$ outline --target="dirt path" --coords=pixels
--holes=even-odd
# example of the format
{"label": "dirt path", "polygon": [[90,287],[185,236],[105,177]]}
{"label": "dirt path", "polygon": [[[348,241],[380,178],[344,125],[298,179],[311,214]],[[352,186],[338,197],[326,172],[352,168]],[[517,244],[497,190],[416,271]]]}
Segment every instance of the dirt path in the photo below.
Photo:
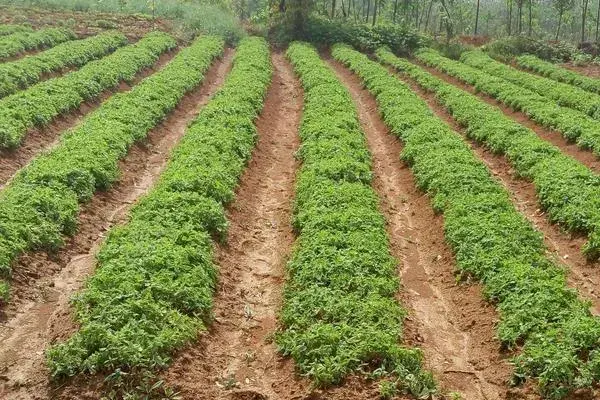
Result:
{"label": "dirt path", "polygon": [[[75,329],[68,301],[72,294],[81,288],[87,276],[91,274],[95,266],[95,254],[101,244],[108,229],[127,218],[127,212],[135,201],[149,190],[165,165],[170,151],[183,135],[187,126],[221,84],[230,67],[234,51],[228,50],[222,60],[215,63],[207,73],[204,84],[184,97],[177,107],[160,126],[151,131],[146,141],[133,146],[126,157],[120,164],[122,177],[109,191],[96,194],[90,203],[83,206],[79,216],[79,228],[76,235],[67,239],[65,246],[57,254],[34,253],[23,256],[14,268],[13,295],[11,303],[3,310],[0,332],[0,399],[57,399],[48,381],[48,372],[44,365],[43,353],[49,344],[59,339],[66,339]],[[82,399],[76,389],[72,396],[67,393],[63,398]]]}
{"label": "dirt path", "polygon": [[80,123],[83,118],[95,110],[105,101],[115,93],[124,92],[129,90],[143,79],[162,68],[176,55],[177,51],[172,51],[163,54],[151,68],[144,69],[137,74],[131,83],[121,82],[117,88],[103,92],[95,101],[85,102],[78,109],[54,119],[50,124],[45,127],[31,129],[24,138],[20,146],[13,150],[0,149],[0,189],[9,181],[10,181],[16,172],[27,164],[40,152],[51,148],[57,144],[61,135],[66,131],[74,127]]}
{"label": "dirt path", "polygon": [[529,118],[527,115],[522,112],[513,110],[509,107],[490,96],[480,92],[476,92],[475,88],[457,79],[425,65],[415,60],[410,61],[414,63],[439,78],[453,85],[478,97],[483,101],[493,106],[498,108],[508,117],[532,130],[542,139],[556,146],[565,154],[575,159],[595,172],[600,174],[600,160],[590,151],[581,149],[574,143],[570,143],[563,137],[561,133],[545,128]]}
{"label": "dirt path", "polygon": [[455,280],[455,260],[443,237],[443,218],[435,215],[427,197],[416,188],[414,177],[406,165],[398,158],[403,145],[391,135],[379,116],[375,100],[361,85],[359,78],[335,61],[328,60],[340,78],[349,89],[358,108],[360,120],[372,155],[375,175],[374,186],[381,199],[381,208],[387,220],[393,255],[401,261],[401,281],[404,287],[402,301],[410,310],[410,316],[406,323],[406,335],[411,344],[423,348],[427,364],[447,391],[460,391],[465,399],[504,399],[511,368],[499,352],[500,345],[495,339],[495,324],[497,316],[493,308],[484,301],[479,285],[456,285]]}
{"label": "dirt path", "polygon": [[208,333],[202,336],[198,343],[182,351],[165,375],[167,384],[173,386],[187,399],[289,399],[296,386],[293,369],[288,360],[282,360],[270,338],[277,328],[277,319],[285,274],[285,264],[295,239],[291,225],[291,211],[294,194],[295,174],[299,164],[293,155],[299,146],[298,128],[303,103],[301,87],[283,54],[273,53],[274,76],[261,114],[257,122],[259,135],[258,142],[238,187],[235,201],[228,208],[227,217],[230,225],[227,245],[217,247],[216,257],[220,275],[214,310],[215,320]]}
{"label": "dirt path", "polygon": [[549,222],[542,210],[540,210],[534,185],[528,181],[516,178],[516,174],[508,161],[504,156],[495,154],[489,151],[483,146],[478,145],[466,137],[465,131],[436,99],[434,95],[423,90],[412,80],[402,77],[403,81],[409,84],[414,91],[425,100],[433,111],[456,131],[461,133],[478,157],[486,164],[493,174],[509,192],[513,202],[519,211],[543,234],[545,244],[549,251],[548,255],[558,263],[566,265],[569,271],[569,281],[570,285],[577,288],[584,297],[592,302],[592,312],[596,315],[600,315],[600,294],[598,290],[600,281],[597,277],[597,263],[588,263],[580,250],[586,241],[585,237],[570,234],[561,230],[559,226]]}

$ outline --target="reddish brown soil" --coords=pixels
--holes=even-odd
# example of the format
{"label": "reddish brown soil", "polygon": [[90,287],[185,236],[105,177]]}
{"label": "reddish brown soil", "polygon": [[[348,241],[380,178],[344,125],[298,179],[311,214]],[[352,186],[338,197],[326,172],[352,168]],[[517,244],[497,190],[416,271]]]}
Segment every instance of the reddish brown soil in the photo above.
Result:
{"label": "reddish brown soil", "polygon": [[600,65],[594,64],[578,65],[574,65],[569,63],[566,63],[559,66],[561,66],[572,71],[576,72],[589,77],[596,78],[600,78]]}
{"label": "reddish brown soil", "polygon": [[525,126],[533,131],[542,139],[551,143],[560,149],[565,154],[575,159],[595,172],[600,173],[600,161],[594,154],[589,151],[579,148],[576,144],[568,142],[560,133],[543,127],[532,120],[528,116],[522,112],[513,110],[509,107],[493,98],[480,92],[476,92],[475,88],[455,78],[445,74],[433,68],[427,66],[412,59],[413,62],[437,77],[461,89],[477,96],[482,100],[489,104],[498,108],[508,117]]}
{"label": "reddish brown soil", "polygon": [[174,387],[186,399],[290,399],[303,394],[307,388],[307,384],[295,376],[292,362],[279,356],[271,338],[277,327],[277,314],[280,308],[281,294],[285,277],[285,264],[295,239],[291,224],[291,211],[294,194],[295,172],[299,165],[293,154],[299,148],[298,128],[302,107],[302,90],[283,54],[273,53],[274,76],[261,115],[257,121],[258,142],[248,166],[241,179],[234,202],[228,207],[227,216],[230,223],[227,244],[217,246],[216,257],[220,275],[214,309],[215,320],[210,329],[197,343],[181,351],[168,371],[164,374],[167,384]]}
{"label": "reddish brown soil", "polygon": [[362,127],[366,134],[368,145],[373,156],[375,177],[374,185],[381,198],[381,208],[386,218],[394,256],[401,261],[400,275],[404,290],[401,297],[403,302],[410,310],[410,316],[406,322],[407,338],[411,345],[420,347],[424,352],[428,368],[433,371],[445,391],[461,391],[465,399],[504,399],[511,368],[500,350],[500,343],[494,339],[497,316],[492,306],[484,302],[479,284],[457,284],[455,277],[456,264],[453,254],[445,243],[443,233],[443,216],[435,215],[427,197],[416,188],[414,177],[409,168],[398,158],[403,146],[389,131],[379,116],[375,99],[361,86],[360,79],[338,63],[330,60],[338,75],[350,90],[358,109]]}
{"label": "reddish brown soil", "polygon": [[[544,239],[550,256],[560,264],[567,265],[569,272],[569,281],[572,286],[577,288],[584,297],[592,302],[592,312],[596,315],[600,315],[600,294],[598,290],[600,280],[596,278],[598,263],[591,263],[586,260],[580,250],[586,241],[584,236],[570,234],[562,230],[558,225],[549,223],[544,212],[540,210],[534,184],[522,179],[517,179],[515,172],[506,158],[488,151],[485,147],[475,144],[471,140],[473,150],[486,164],[492,172],[508,190],[518,210],[530,220],[535,227],[544,234]],[[464,130],[435,98],[433,94],[425,92],[414,82],[405,77],[404,81],[410,84],[411,88],[427,101],[430,107],[443,119],[457,131],[466,137]],[[596,159],[594,166],[600,165]]]}
{"label": "reddish brown soil", "polygon": [[233,52],[228,49],[222,61],[215,63],[206,76],[204,83],[184,97],[177,107],[162,124],[150,132],[146,140],[133,146],[120,164],[122,176],[109,191],[96,194],[91,202],[83,206],[79,216],[78,232],[72,238],[67,238],[65,246],[55,254],[37,253],[24,255],[14,268],[15,278],[13,284],[14,298],[3,313],[0,333],[0,399],[98,399],[100,395],[95,388],[86,387],[88,378],[78,383],[81,387],[64,383],[56,387],[48,381],[48,372],[44,364],[43,352],[51,344],[67,337],[75,330],[68,301],[72,294],[81,288],[86,278],[93,272],[95,265],[95,254],[102,242],[107,231],[113,226],[126,220],[128,211],[133,203],[150,189],[165,165],[170,151],[183,135],[188,124],[195,118],[200,108],[221,85],[232,61]]}
{"label": "reddish brown soil", "polygon": [[33,8],[9,6],[0,6],[0,23],[14,23],[18,24],[27,23],[33,25],[36,29],[49,26],[65,26],[74,31],[78,36],[83,37],[93,35],[109,29],[116,29],[122,32],[130,38],[138,38],[155,29],[166,31],[172,31],[171,23],[167,20],[159,19],[153,22],[150,18],[140,15],[117,14],[90,12],[49,10],[40,8]]}
{"label": "reddish brown soil", "polygon": [[146,77],[159,70],[173,58],[177,51],[172,51],[163,54],[151,68],[144,69],[138,73],[130,83],[122,82],[114,89],[103,92],[96,100],[85,102],[77,109],[68,114],[62,115],[55,118],[48,126],[31,129],[24,138],[20,146],[14,150],[0,149],[0,188],[6,184],[13,177],[16,172],[27,164],[40,152],[51,148],[57,144],[62,134],[78,125],[81,121],[115,93],[127,91]]}

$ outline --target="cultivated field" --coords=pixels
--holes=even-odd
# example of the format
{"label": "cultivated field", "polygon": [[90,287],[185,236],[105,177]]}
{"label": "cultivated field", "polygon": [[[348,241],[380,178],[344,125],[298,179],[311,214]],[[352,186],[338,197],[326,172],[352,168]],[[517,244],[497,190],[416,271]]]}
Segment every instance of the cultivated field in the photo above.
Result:
{"label": "cultivated field", "polygon": [[369,55],[341,43],[325,48],[295,41],[282,49],[255,35],[232,41],[217,35],[180,36],[169,24],[131,16],[130,24],[92,22],[76,12],[72,28],[50,23],[54,14],[37,13],[24,25],[8,12],[0,25],[0,399],[9,399],[451,399],[600,399],[600,276],[600,80],[527,55],[508,65],[478,50],[465,52],[459,60],[448,59],[432,48],[421,48],[410,58],[401,58],[384,47]]}

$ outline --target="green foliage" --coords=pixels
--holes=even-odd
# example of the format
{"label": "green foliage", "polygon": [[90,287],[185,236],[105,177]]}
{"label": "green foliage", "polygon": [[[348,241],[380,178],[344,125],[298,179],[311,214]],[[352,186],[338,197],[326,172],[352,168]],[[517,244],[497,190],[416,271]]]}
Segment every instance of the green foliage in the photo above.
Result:
{"label": "green foliage", "polygon": [[10,62],[0,64],[0,98],[14,93],[40,81],[43,75],[71,67],[78,67],[112,52],[127,43],[127,38],[120,32],[108,32],[82,40],[66,42],[41,53]]}
{"label": "green foliage", "polygon": [[18,32],[31,32],[33,31],[31,27],[27,25],[26,25],[1,24],[3,25],[0,25],[0,36],[3,36],[12,34]]}
{"label": "green foliage", "polygon": [[481,70],[441,56],[436,51],[429,49],[421,49],[415,53],[417,59],[427,65],[431,66],[456,78],[470,85],[474,85],[476,89],[493,97],[510,107],[526,114],[533,120],[545,127],[561,132],[566,139],[576,142],[580,147],[593,150],[595,154],[600,156],[600,122],[579,111],[565,107],[560,106],[541,95],[499,77],[489,75]]}
{"label": "green foliage", "polygon": [[119,49],[112,54],[99,60],[90,62],[80,69],[59,77],[42,82],[26,90],[18,92],[0,100],[0,147],[17,147],[22,139],[32,127],[46,125],[58,116],[79,107],[84,101],[96,98],[105,90],[115,87],[122,81],[130,81],[141,70],[154,64],[162,53],[177,46],[175,40],[168,34],[161,32],[152,32],[136,43]]}
{"label": "green foliage", "polygon": [[[412,92],[410,88],[389,73],[387,69],[348,47],[339,45],[333,48],[333,56],[347,65],[359,75],[371,93],[376,96],[381,114],[393,133],[405,143],[402,157],[410,166],[416,178],[418,186],[429,195],[435,208],[444,214],[445,238],[455,253],[458,268],[464,273],[470,274],[482,281],[486,297],[495,303],[499,313],[498,338],[506,347],[515,348],[523,345],[521,353],[515,358],[515,379],[517,383],[527,378],[537,378],[544,397],[557,398],[578,387],[575,378],[589,375],[590,368],[586,355],[597,350],[600,343],[600,319],[591,315],[588,303],[578,299],[577,294],[567,283],[564,270],[547,258],[542,236],[515,208],[508,193],[494,178],[461,137],[434,115],[425,102]],[[435,87],[436,80],[423,74],[423,80],[428,87]],[[478,113],[477,118],[484,118],[485,114]]]}
{"label": "green foliage", "polygon": [[479,51],[470,51],[462,54],[461,61],[466,64],[488,74],[502,78],[519,86],[530,90],[558,103],[559,105],[572,108],[591,116],[596,119],[600,119],[600,95],[588,92],[584,90],[565,83],[560,83],[554,80],[521,71],[505,64],[494,60],[483,52]]}
{"label": "green foliage", "polygon": [[377,53],[379,59],[411,77],[427,90],[435,93],[440,101],[466,130],[468,136],[487,145],[492,151],[506,155],[519,176],[532,180],[540,203],[550,221],[557,224],[574,233],[583,232],[590,234],[585,250],[589,258],[597,258],[600,253],[600,243],[596,237],[600,223],[600,177],[588,168],[570,157],[566,156],[556,147],[539,138],[536,133],[507,117],[498,109],[488,105],[474,96],[438,79],[410,62],[398,58],[388,51],[380,49]]}
{"label": "green foliage", "polygon": [[562,82],[573,85],[585,90],[599,94],[600,94],[600,80],[594,78],[588,77],[561,67],[550,62],[544,61],[533,55],[523,55],[516,58],[517,64],[522,68],[527,69],[559,82]]}
{"label": "green foliage", "polygon": [[51,47],[75,38],[75,34],[70,30],[62,28],[49,28],[36,31],[21,30],[5,36],[0,36],[0,59],[16,56],[28,50],[32,50],[47,47]]}
{"label": "green foliage", "polygon": [[566,61],[570,60],[579,53],[575,46],[566,42],[550,42],[543,40],[522,36],[511,36],[496,40],[482,48],[494,58],[504,61],[509,61],[515,57],[525,54],[531,54],[545,60]]}
{"label": "green foliage", "polygon": [[[62,234],[72,234],[75,230],[79,202],[88,201],[95,191],[106,189],[117,179],[119,174],[118,161],[126,155],[128,149],[135,141],[140,140],[172,110],[184,94],[200,83],[206,70],[214,57],[222,51],[223,43],[221,39],[209,37],[199,40],[192,46],[182,51],[163,69],[147,78],[127,92],[113,96],[75,128],[63,135],[59,143],[49,151],[40,155],[23,168],[0,194],[0,230],[3,234],[0,238],[0,272],[9,273],[11,262],[22,252],[33,249],[53,249],[62,245]],[[129,54],[125,59],[131,62],[137,59],[144,63],[154,59],[172,43],[171,36],[152,34],[144,40],[146,44],[138,43],[139,51],[137,55]]]}
{"label": "green foliage", "polygon": [[[99,252],[97,271],[74,301],[81,328],[72,338],[48,350],[48,363],[53,376],[89,372],[152,368],[167,365],[172,351],[193,340],[209,320],[217,275],[212,258],[212,236],[225,236],[226,222],[223,205],[230,199],[253,148],[256,136],[254,120],[261,109],[271,75],[268,46],[264,40],[255,37],[242,40],[234,60],[234,66],[224,85],[202,110],[172,154],[169,162],[154,189],[134,206],[129,223],[113,229]],[[162,99],[166,91],[177,82],[188,90],[200,81],[211,60],[223,47],[222,39],[204,38],[179,54],[173,62],[176,69],[164,75],[159,86],[147,87],[146,95]],[[177,99],[185,91],[179,86]],[[149,111],[157,107],[150,104]]]}
{"label": "green foliage", "polygon": [[[355,23],[349,21],[331,20],[323,17],[313,16],[308,18],[305,35],[299,38],[315,43],[330,45],[341,42],[349,44],[364,51],[373,51],[382,46],[386,46],[399,53],[406,53],[430,44],[430,40],[415,30],[407,28],[403,25],[381,24],[373,26],[369,24]],[[284,42],[297,38],[297,32],[290,32],[287,37],[275,38]]]}
{"label": "green foliage", "polygon": [[298,154],[303,163],[297,180],[297,196],[294,209],[294,225],[299,234],[295,250],[288,264],[289,277],[285,289],[281,321],[285,329],[276,336],[280,351],[294,358],[300,371],[311,378],[318,386],[338,383],[347,375],[364,369],[366,365],[394,378],[384,390],[406,390],[418,396],[427,396],[436,392],[436,387],[430,374],[422,369],[422,355],[419,350],[402,347],[398,343],[402,336],[402,324],[406,313],[393,298],[398,290],[396,262],[390,255],[384,219],[378,209],[378,198],[371,186],[371,160],[352,99],[342,84],[309,44],[293,43],[286,52],[305,88],[305,107],[300,129],[302,144]]}

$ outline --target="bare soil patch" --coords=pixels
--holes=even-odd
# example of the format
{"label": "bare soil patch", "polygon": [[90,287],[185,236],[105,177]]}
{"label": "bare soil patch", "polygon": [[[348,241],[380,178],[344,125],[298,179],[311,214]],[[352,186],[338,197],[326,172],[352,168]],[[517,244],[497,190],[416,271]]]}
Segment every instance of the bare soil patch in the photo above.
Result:
{"label": "bare soil patch", "polygon": [[26,23],[30,24],[36,29],[53,26],[66,27],[71,29],[80,37],[92,36],[107,30],[116,29],[122,32],[131,39],[136,39],[155,29],[169,32],[173,30],[172,24],[168,20],[158,19],[153,21],[148,17],[140,15],[74,11],[64,11],[36,8],[9,6],[0,6],[0,23],[11,24],[21,24]]}

